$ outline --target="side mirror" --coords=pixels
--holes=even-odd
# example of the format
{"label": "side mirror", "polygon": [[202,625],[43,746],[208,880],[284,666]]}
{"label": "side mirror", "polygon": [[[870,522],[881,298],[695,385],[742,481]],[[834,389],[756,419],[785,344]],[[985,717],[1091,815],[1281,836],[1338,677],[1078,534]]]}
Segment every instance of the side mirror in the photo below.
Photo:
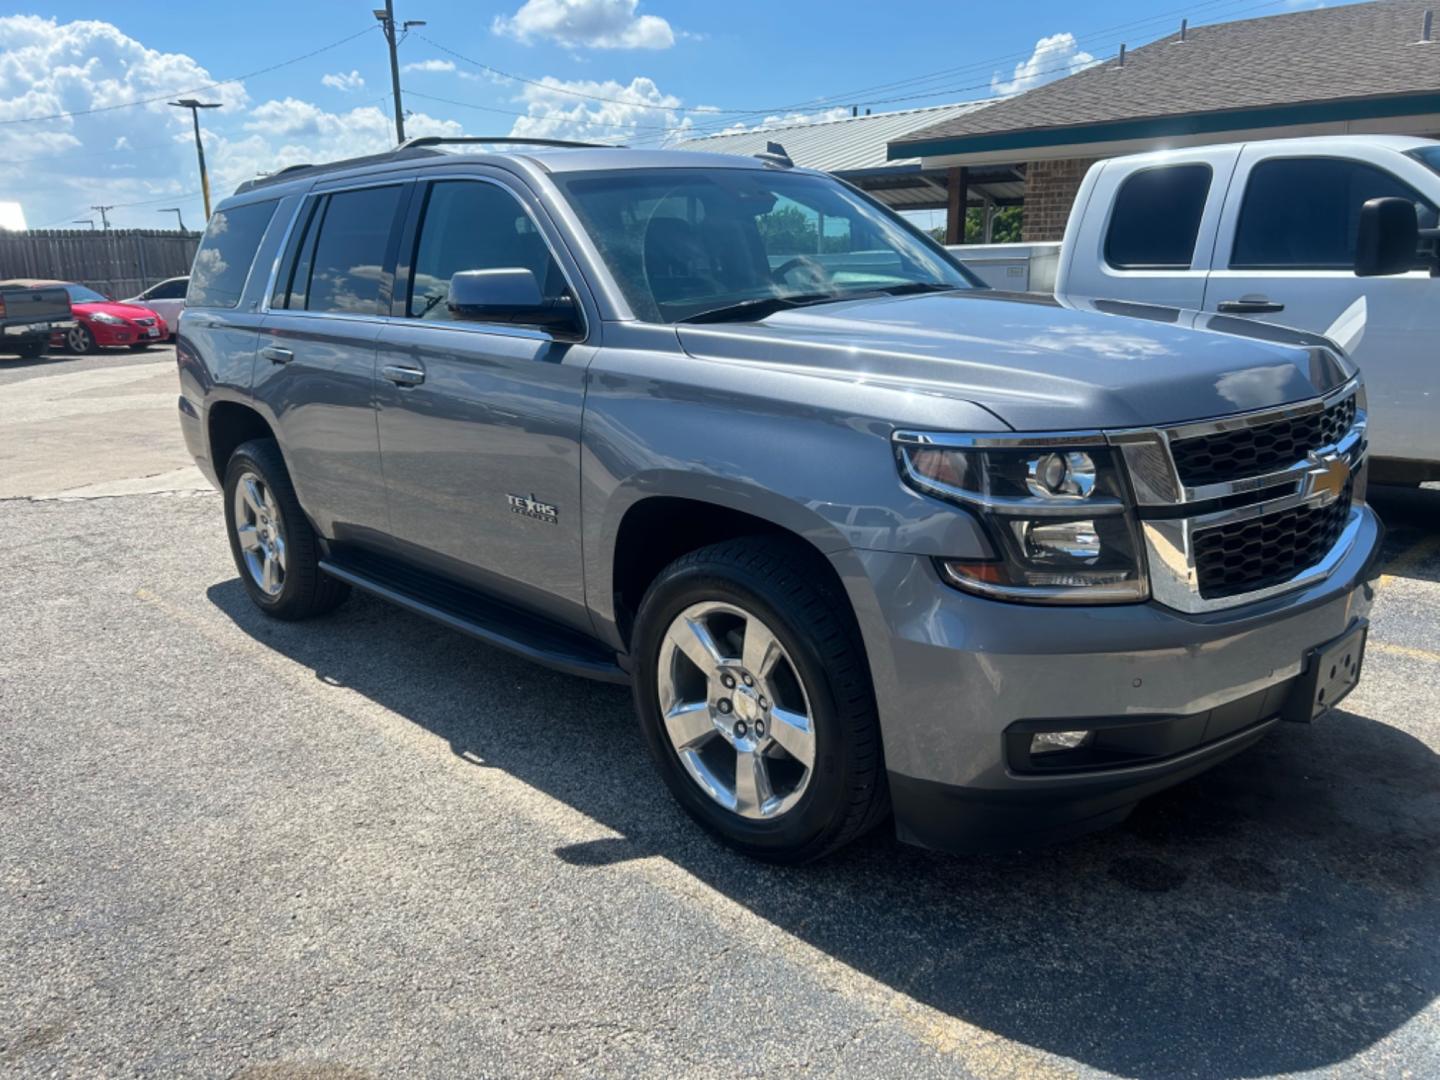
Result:
{"label": "side mirror", "polygon": [[459,271],[450,279],[447,306],[456,320],[528,325],[556,331],[575,330],[578,326],[573,303],[567,298],[546,301],[534,274],[528,267]]}
{"label": "side mirror", "polygon": [[1419,262],[1420,232],[1415,204],[1407,199],[1396,197],[1369,199],[1361,208],[1356,250],[1355,275],[1363,277],[1394,275],[1416,269]]}

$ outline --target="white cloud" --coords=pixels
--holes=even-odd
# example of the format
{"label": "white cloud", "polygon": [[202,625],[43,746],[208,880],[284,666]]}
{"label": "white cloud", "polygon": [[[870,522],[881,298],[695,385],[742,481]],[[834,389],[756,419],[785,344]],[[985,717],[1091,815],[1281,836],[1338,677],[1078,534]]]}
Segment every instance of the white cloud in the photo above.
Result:
{"label": "white cloud", "polygon": [[[566,81],[547,76],[540,85],[524,85],[520,99],[526,106],[528,114],[514,121],[510,135],[549,138],[566,138],[584,141],[619,141],[660,136],[667,138],[681,137],[691,125],[689,118],[682,118],[680,98],[664,93],[648,77],[636,77],[627,85],[614,81]],[[611,100],[596,101],[595,97]]]}
{"label": "white cloud", "polygon": [[1038,40],[1030,57],[1015,66],[1013,80],[1006,81],[997,73],[992,79],[991,90],[998,95],[1008,95],[1023,92],[1058,78],[1067,76],[1092,65],[1097,62],[1094,56],[1079,49],[1073,34],[1062,32]]}
{"label": "white cloud", "polygon": [[492,24],[492,31],[527,44],[536,39],[547,39],[568,47],[604,49],[667,49],[675,43],[675,32],[666,20],[658,16],[637,14],[638,0],[527,0],[512,17],[497,16]]}
{"label": "white cloud", "polygon": [[[119,204],[177,195],[199,186],[193,172],[193,146],[189,113],[168,106],[165,101],[190,90],[225,107],[203,114],[207,128],[218,115],[243,111],[249,100],[243,85],[231,82],[209,88],[216,78],[189,55],[152,50],[109,23],[91,20],[61,23],[55,18],[21,15],[0,17],[0,120],[21,119],[61,113],[82,113],[56,119],[0,126],[0,190],[24,204],[27,218],[35,228],[79,216],[82,209],[94,203]],[[154,208],[147,206],[130,211],[116,210],[112,221],[153,226]],[[152,97],[156,100],[126,108],[106,108]]]}
{"label": "white cloud", "polygon": [[353,69],[348,73],[329,73],[324,75],[321,80],[322,85],[344,92],[358,91],[365,86],[365,80],[357,70]]}
{"label": "white cloud", "polygon": [[[97,109],[155,97],[156,102],[32,123],[0,125],[0,193],[22,203],[31,226],[41,227],[90,216],[91,204],[116,205],[110,219],[117,227],[156,226],[158,206],[179,205],[190,223],[201,213],[190,113],[165,105],[177,94],[206,87],[215,77],[189,55],[153,51],[107,22],[92,21],[64,22],[33,16],[0,17],[0,120]],[[201,114],[213,196],[217,200],[228,195],[239,181],[295,163],[324,161],[382,151],[394,145],[393,119],[388,111],[374,105],[333,112],[293,96],[253,106],[244,85],[229,82],[197,95],[225,106]],[[462,125],[414,113],[407,118],[407,134],[460,134]]]}
{"label": "white cloud", "polygon": [[454,72],[457,68],[453,61],[441,59],[427,59],[420,61],[412,62],[404,64],[401,69],[403,73],[419,72],[432,73]]}

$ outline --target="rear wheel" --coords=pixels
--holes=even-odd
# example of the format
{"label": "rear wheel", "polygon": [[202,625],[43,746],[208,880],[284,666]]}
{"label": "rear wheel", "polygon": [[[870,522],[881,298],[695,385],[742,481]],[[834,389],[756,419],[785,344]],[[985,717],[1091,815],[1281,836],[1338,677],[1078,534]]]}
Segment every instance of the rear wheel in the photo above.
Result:
{"label": "rear wheel", "polygon": [[77,324],[66,332],[65,339],[65,347],[71,354],[83,354],[92,352],[96,347],[95,338],[88,328],[81,324]]}
{"label": "rear wheel", "polygon": [[349,586],[321,572],[318,564],[320,555],[318,538],[299,505],[278,446],[273,439],[258,439],[243,444],[233,453],[226,467],[224,492],[227,530],[234,559],[247,592],[259,609],[279,619],[297,620],[328,612],[348,597]]}
{"label": "rear wheel", "polygon": [[48,342],[43,339],[20,342],[16,350],[19,357],[23,359],[34,359],[44,355]]}
{"label": "rear wheel", "polygon": [[813,860],[851,841],[883,819],[888,809],[878,722],[866,658],[845,596],[816,572],[815,557],[793,543],[758,536],[727,542],[690,553],[664,569],[648,592],[636,621],[634,691],[637,709],[652,755],[672,793],[696,820],[727,843],[751,855],[774,862],[797,863]]}

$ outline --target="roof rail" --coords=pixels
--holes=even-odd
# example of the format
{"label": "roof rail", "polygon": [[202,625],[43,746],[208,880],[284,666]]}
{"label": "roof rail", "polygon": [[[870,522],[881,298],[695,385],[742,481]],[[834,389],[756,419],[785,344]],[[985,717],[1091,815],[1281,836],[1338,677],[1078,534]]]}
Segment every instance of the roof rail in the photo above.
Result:
{"label": "roof rail", "polygon": [[616,148],[618,144],[610,144],[543,138],[515,137],[511,136],[498,137],[484,136],[438,136],[432,135],[411,138],[402,143],[398,149],[402,150],[419,147],[428,147],[453,144],[492,144],[531,145],[555,147],[588,148]]}
{"label": "roof rail", "polygon": [[613,148],[615,144],[603,144],[539,138],[473,136],[419,136],[405,141],[394,149],[376,154],[317,164],[299,164],[285,167],[274,173],[244,181],[235,190],[235,195],[289,180],[299,178],[299,174],[319,174],[371,164],[377,164],[413,156],[427,156],[441,153],[435,147],[450,144],[504,144],[583,148]]}

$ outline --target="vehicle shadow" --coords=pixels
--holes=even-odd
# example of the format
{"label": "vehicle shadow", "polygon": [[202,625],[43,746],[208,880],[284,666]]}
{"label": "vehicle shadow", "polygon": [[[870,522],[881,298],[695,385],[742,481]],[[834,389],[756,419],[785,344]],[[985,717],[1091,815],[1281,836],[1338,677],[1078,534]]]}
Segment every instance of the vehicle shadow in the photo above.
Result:
{"label": "vehicle shadow", "polygon": [[1384,549],[1385,564],[1381,572],[1395,576],[1430,581],[1440,581],[1440,484],[1421,487],[1390,487],[1377,485],[1370,488],[1366,496],[1387,527]]}
{"label": "vehicle shadow", "polygon": [[238,628],[332,684],[344,685],[447,740],[458,757],[504,771],[613,829],[618,837],[560,848],[552,854],[572,865],[600,867],[659,854],[780,928],[866,975],[970,1025],[1092,1067],[1126,1075],[1250,1076],[1330,1067],[1363,1051],[1423,1011],[1440,992],[1440,760],[1423,742],[1360,712],[1338,712],[1313,725],[1288,726],[1208,774],[1143,803],[1124,826],[1064,846],[980,857],[945,856],[903,847],[884,830],[815,866],[783,870],[754,863],[711,842],[670,801],[647,759],[626,691],[545,671],[360,595],[320,623],[280,624],[263,618],[233,579],[210,588],[209,598]]}

